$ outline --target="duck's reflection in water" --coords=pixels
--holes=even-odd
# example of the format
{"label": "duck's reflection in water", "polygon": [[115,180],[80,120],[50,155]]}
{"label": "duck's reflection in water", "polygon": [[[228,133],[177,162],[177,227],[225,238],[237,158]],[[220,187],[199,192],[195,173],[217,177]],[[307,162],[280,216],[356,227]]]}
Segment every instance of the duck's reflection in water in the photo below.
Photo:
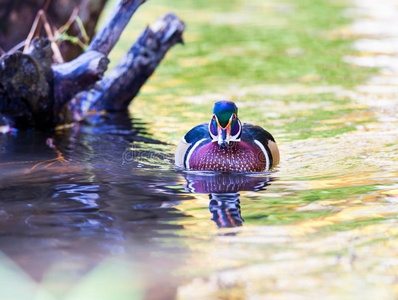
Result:
{"label": "duck's reflection in water", "polygon": [[246,191],[259,191],[265,189],[273,179],[267,174],[229,173],[199,172],[190,172],[185,174],[185,176],[187,183],[186,190],[192,193],[204,193],[209,194],[209,209],[213,216],[212,220],[216,223],[219,228],[237,227],[243,225],[244,220],[241,215],[240,198],[239,192]]}
{"label": "duck's reflection in water", "polygon": [[209,209],[213,216],[212,220],[216,223],[219,228],[235,227],[242,226],[244,221],[241,216],[239,193],[213,193],[209,194],[210,200],[209,205]]}

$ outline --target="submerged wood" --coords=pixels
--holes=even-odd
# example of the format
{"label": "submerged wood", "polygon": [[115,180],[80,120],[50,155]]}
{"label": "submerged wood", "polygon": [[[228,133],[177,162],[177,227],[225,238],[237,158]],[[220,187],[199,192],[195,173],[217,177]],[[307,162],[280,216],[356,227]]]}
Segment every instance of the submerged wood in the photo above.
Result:
{"label": "submerged wood", "polygon": [[33,39],[31,47],[27,53],[17,52],[3,55],[0,59],[0,113],[6,117],[14,128],[50,128],[66,122],[82,120],[89,110],[100,110],[117,111],[126,110],[131,101],[170,48],[177,43],[182,42],[182,34],[185,27],[182,21],[175,15],[169,14],[161,18],[151,27],[147,28],[130,50],[121,60],[117,66],[102,78],[109,62],[107,56],[117,41],[132,15],[145,0],[120,0],[110,18],[94,38],[86,52],[70,62],[61,64],[52,64],[52,51],[48,40],[41,38]]}

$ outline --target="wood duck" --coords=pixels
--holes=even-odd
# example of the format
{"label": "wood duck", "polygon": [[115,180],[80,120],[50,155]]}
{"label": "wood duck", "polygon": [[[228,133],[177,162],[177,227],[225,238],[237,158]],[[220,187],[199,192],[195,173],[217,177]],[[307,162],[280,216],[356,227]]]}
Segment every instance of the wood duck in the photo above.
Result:
{"label": "wood duck", "polygon": [[234,102],[226,101],[220,101],[215,103],[212,117],[209,123],[204,123],[193,128],[183,137],[176,150],[175,159],[176,166],[191,170],[215,171],[220,172],[265,172],[270,170],[276,166],[279,162],[279,151],[274,139],[270,133],[258,126],[247,124],[242,124],[238,117],[238,109]]}

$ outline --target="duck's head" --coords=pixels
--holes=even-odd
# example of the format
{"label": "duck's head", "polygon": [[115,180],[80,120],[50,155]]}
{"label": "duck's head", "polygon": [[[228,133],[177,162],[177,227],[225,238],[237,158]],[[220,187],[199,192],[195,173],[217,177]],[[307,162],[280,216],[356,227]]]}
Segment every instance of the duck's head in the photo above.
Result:
{"label": "duck's head", "polygon": [[240,141],[240,138],[242,130],[242,125],[238,117],[238,109],[234,102],[228,101],[220,101],[215,103],[213,110],[212,118],[209,123],[209,133],[211,138],[213,142],[218,142],[219,146],[224,148],[231,142],[236,141]]}

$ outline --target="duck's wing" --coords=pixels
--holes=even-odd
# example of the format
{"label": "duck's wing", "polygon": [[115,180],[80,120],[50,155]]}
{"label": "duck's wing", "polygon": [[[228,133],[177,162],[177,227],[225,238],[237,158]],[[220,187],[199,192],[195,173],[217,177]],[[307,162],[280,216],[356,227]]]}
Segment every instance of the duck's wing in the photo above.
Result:
{"label": "duck's wing", "polygon": [[209,138],[209,131],[207,122],[202,124],[198,125],[193,128],[187,133],[186,133],[182,139],[182,142],[192,144],[204,138]]}
{"label": "duck's wing", "polygon": [[186,155],[190,148],[196,144],[197,143],[205,139],[210,139],[209,134],[208,128],[208,124],[204,123],[196,126],[193,128],[187,133],[184,136],[177,147],[175,155],[175,165],[179,167],[185,167],[185,159]]}
{"label": "duck's wing", "polygon": [[270,133],[259,126],[248,124],[244,124],[243,127],[242,140],[245,140],[249,142],[252,141],[262,148],[265,153],[270,159],[270,168],[274,167],[279,164],[280,158],[279,150],[276,143],[274,138]]}

